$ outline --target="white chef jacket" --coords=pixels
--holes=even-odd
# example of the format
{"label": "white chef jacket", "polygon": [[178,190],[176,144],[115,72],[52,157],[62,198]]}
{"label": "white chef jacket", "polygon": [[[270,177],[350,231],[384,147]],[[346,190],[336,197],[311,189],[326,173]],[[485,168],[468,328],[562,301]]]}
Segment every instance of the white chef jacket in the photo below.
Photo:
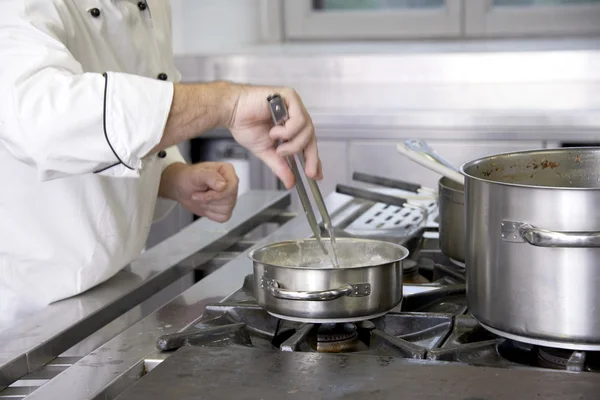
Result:
{"label": "white chef jacket", "polygon": [[81,293],[113,276],[142,252],[152,222],[164,216],[173,206],[172,202],[157,198],[161,172],[171,163],[184,160],[175,146],[165,153],[145,156],[161,139],[172,101],[173,83],[181,78],[173,63],[170,1],[163,0],[0,0],[0,326],[42,308],[50,303]]}

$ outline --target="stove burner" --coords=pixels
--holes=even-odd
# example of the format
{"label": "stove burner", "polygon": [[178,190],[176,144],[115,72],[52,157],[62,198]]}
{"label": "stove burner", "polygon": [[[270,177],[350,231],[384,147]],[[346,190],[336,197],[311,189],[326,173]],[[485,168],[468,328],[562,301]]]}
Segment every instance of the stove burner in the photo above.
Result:
{"label": "stove burner", "polygon": [[357,351],[360,343],[358,336],[358,330],[356,325],[352,323],[332,324],[321,324],[317,329],[316,349],[318,352],[333,353],[337,353]]}
{"label": "stove burner", "polygon": [[535,346],[528,344],[515,341],[509,339],[505,339],[497,345],[498,355],[503,359],[509,362],[526,366],[536,366],[537,363]]}
{"label": "stove burner", "polygon": [[412,260],[404,260],[403,267],[403,283],[410,284],[419,284],[428,283],[431,282],[419,273],[419,262]]}
{"label": "stove burner", "polygon": [[585,352],[554,348],[543,347],[522,343],[507,339],[498,345],[498,354],[505,360],[521,365],[549,369],[576,372],[598,372],[598,367],[599,353],[595,352]]}
{"label": "stove burner", "polygon": [[557,349],[553,348],[539,347],[538,352],[538,366],[546,368],[563,370],[567,369],[567,365],[569,360],[573,354],[573,350]]}
{"label": "stove burner", "polygon": [[486,341],[490,341],[498,338],[497,336],[491,333],[480,326],[476,325],[470,330],[469,330],[457,337],[457,342],[461,344],[466,344]]}

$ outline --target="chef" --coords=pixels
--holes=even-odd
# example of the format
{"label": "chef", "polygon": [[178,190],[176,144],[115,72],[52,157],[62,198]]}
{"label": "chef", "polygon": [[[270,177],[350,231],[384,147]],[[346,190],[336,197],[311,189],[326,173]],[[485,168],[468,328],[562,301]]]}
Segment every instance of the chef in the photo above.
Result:
{"label": "chef", "polygon": [[[0,227],[0,329],[56,301],[82,293],[115,275],[142,252],[151,224],[166,215],[177,202],[195,214],[220,222],[228,220],[236,203],[238,179],[232,166],[225,163],[186,164],[176,145],[219,126],[229,128],[234,139],[266,163],[289,189],[295,180],[283,156],[301,151],[306,156],[306,176],[321,180],[322,173],[312,122],[298,95],[289,88],[251,86],[226,82],[183,84],[173,62],[170,3],[165,0],[1,0],[0,5]],[[289,120],[282,126],[273,127],[266,98],[277,91],[288,103]]]}

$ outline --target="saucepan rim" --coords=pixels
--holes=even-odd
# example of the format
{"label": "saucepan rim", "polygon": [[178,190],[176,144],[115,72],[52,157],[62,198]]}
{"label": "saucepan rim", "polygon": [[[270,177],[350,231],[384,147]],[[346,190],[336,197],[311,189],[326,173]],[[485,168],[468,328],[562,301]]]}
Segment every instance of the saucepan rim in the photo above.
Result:
{"label": "saucepan rim", "polygon": [[[405,260],[410,255],[410,251],[404,246],[391,242],[379,240],[358,238],[336,238],[336,242],[355,242],[374,243],[396,248],[402,252],[402,256],[394,259],[386,260],[385,262],[347,267],[316,267],[289,265],[279,265],[265,262],[255,258],[255,254],[262,250],[279,246],[294,244],[301,242],[314,242],[318,239],[312,238],[305,238],[307,239],[288,240],[276,242],[265,245],[252,249],[248,254],[248,256],[253,262],[280,268],[303,270],[310,270],[327,271],[336,270],[334,271],[351,270],[366,269],[391,264]],[[321,240],[329,240],[328,238],[324,238]],[[325,254],[323,257],[327,257]]]}
{"label": "saucepan rim", "polygon": [[478,164],[489,161],[494,158],[500,158],[515,155],[534,155],[544,153],[548,154],[555,153],[577,152],[582,153],[600,153],[600,147],[565,147],[563,148],[543,149],[525,150],[504,152],[491,155],[485,156],[463,163],[459,169],[460,173],[467,179],[483,182],[490,184],[530,189],[549,190],[572,191],[599,191],[600,187],[557,186],[535,185],[502,181],[476,176],[467,172],[467,169],[473,168]]}

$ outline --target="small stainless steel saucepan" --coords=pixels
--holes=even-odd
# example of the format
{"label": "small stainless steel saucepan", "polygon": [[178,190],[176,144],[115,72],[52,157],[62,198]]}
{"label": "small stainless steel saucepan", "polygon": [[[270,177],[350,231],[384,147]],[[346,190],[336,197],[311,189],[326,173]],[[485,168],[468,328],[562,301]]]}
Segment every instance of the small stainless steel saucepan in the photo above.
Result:
{"label": "small stainless steel saucepan", "polygon": [[398,305],[402,301],[403,262],[410,252],[405,247],[388,242],[374,240],[347,238],[338,238],[336,246],[340,267],[332,267],[328,257],[324,256],[316,240],[312,239],[274,243],[251,251],[249,256],[253,261],[255,295],[259,305],[272,315],[283,319],[304,322],[320,323],[329,322],[349,322],[375,318],[386,313]]}

